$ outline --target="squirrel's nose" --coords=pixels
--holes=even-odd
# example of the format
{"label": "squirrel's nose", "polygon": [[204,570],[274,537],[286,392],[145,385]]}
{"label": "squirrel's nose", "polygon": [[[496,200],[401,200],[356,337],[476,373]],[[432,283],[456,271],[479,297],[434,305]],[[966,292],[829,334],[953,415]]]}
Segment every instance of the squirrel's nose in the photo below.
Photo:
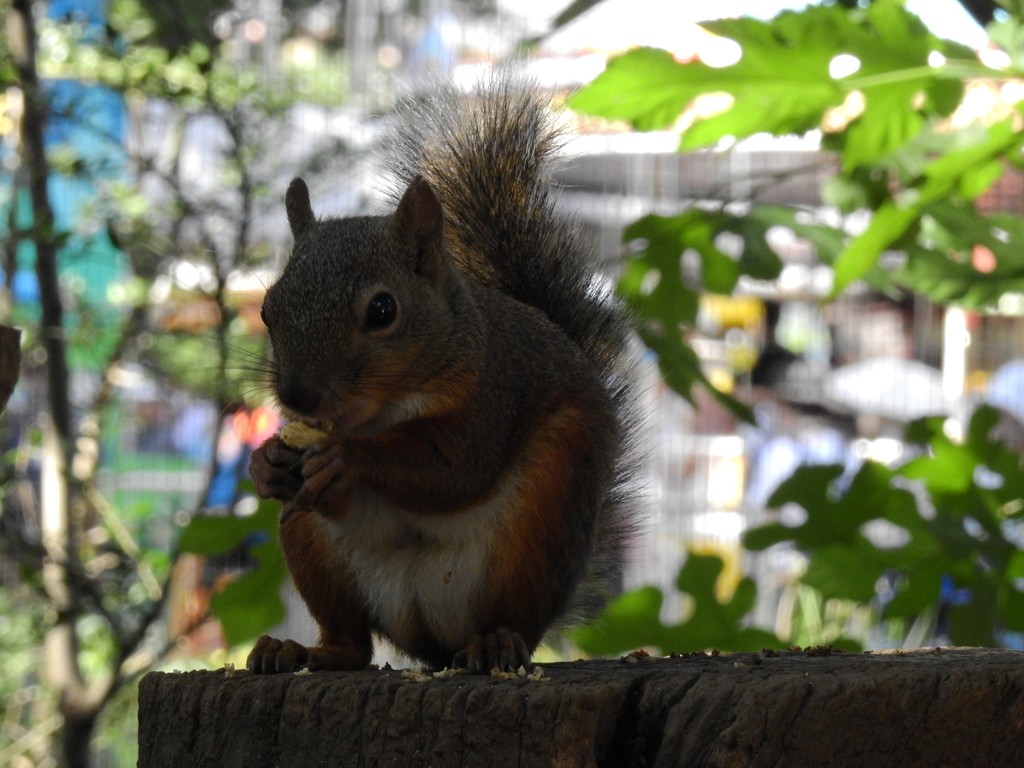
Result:
{"label": "squirrel's nose", "polygon": [[311,387],[304,385],[303,381],[290,380],[282,383],[278,388],[278,397],[281,403],[287,408],[298,413],[312,414],[316,409],[320,401],[319,393]]}

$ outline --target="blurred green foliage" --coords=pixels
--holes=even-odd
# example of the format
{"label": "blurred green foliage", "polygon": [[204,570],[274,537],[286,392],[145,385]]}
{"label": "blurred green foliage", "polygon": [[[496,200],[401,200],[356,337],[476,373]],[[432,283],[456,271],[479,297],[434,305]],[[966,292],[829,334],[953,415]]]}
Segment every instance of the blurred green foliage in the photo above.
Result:
{"label": "blurred green foliage", "polygon": [[715,648],[721,651],[745,651],[786,647],[773,633],[741,625],[744,618],[753,607],[757,589],[752,579],[745,577],[738,584],[730,600],[724,603],[716,598],[715,589],[724,565],[719,557],[689,553],[675,583],[679,591],[689,596],[693,606],[686,620],[680,624],[667,626],[659,619],[664,595],[656,587],[648,586],[623,594],[612,602],[598,619],[575,630],[570,636],[572,641],[584,651],[593,655],[615,655],[643,646],[655,646],[664,654]]}
{"label": "blurred green foliage", "polygon": [[[781,225],[812,245],[819,260],[834,267],[833,297],[858,278],[895,297],[907,292],[981,311],[992,311],[1007,292],[1024,292],[1024,217],[1008,213],[981,214],[974,204],[1011,167],[1023,168],[1024,114],[1018,101],[968,124],[952,121],[970,79],[1006,82],[1024,77],[1024,12],[1017,6],[988,28],[993,47],[1007,54],[1005,67],[987,66],[962,45],[937,38],[898,0],[875,0],[870,3],[817,4],[764,21],[742,18],[703,23],[705,30],[738,43],[738,60],[716,68],[697,61],[679,62],[668,52],[643,47],[611,59],[604,73],[569,100],[570,108],[646,130],[670,129],[699,97],[728,94],[730,102],[716,115],[690,121],[680,140],[681,151],[731,144],[752,134],[801,135],[824,126],[822,146],[837,156],[839,172],[822,186],[822,199],[843,214],[867,210],[871,221],[861,231],[824,224],[810,211],[758,204],[756,187],[745,212],[706,202],[672,217],[648,216],[625,229],[624,241],[636,243],[617,290],[639,319],[643,341],[657,354],[667,382],[690,401],[694,384],[709,385],[685,336],[694,328],[700,292],[732,293],[739,273],[771,280],[780,268],[764,238],[768,227]],[[907,440],[920,445],[921,455],[895,471],[869,461],[850,479],[841,467],[806,467],[782,484],[769,503],[774,507],[796,503],[808,513],[806,522],[790,528],[778,522],[747,532],[744,546],[757,551],[787,540],[809,555],[808,567],[790,596],[802,633],[821,636],[821,616],[860,613],[861,641],[867,636],[863,611],[889,627],[891,643],[945,632],[957,644],[996,645],[1002,630],[1024,631],[1024,553],[1018,547],[1024,485],[1019,455],[990,437],[995,412],[981,409],[961,444],[943,434],[941,418],[911,424]],[[728,645],[745,632],[738,608],[752,606],[751,583],[725,605],[716,603],[707,582],[714,565],[690,555],[677,584],[698,606],[686,624],[667,628],[657,619],[663,596],[651,587],[622,596],[595,626],[577,633],[581,647],[600,653],[646,644],[677,650]],[[882,524],[907,540],[896,547],[875,543],[865,532]],[[742,237],[740,254],[724,255],[715,244],[721,231]],[[995,263],[979,268],[973,258],[979,247],[990,251]],[[745,415],[744,407],[716,394],[736,415]],[[699,271],[687,266],[686,251],[699,255]]]}
{"label": "blurred green foliage", "polygon": [[[893,584],[892,595],[880,605],[880,617],[912,621],[926,611],[941,611],[943,630],[956,645],[999,646],[999,630],[1024,631],[1024,551],[1018,547],[1024,525],[1024,478],[1020,455],[989,436],[999,417],[993,409],[984,406],[975,413],[963,443],[954,442],[943,431],[943,418],[922,419],[908,426],[906,441],[919,446],[919,455],[895,470],[867,461],[846,485],[842,466],[819,466],[799,468],[768,500],[772,508],[795,503],[807,512],[807,521],[792,527],[777,522],[749,531],[744,538],[745,547],[758,551],[783,541],[792,541],[811,558],[801,581],[830,597],[867,603],[877,599],[879,581],[885,577]],[[888,543],[871,541],[865,528],[876,521],[888,523]]]}
{"label": "blurred green foliage", "polygon": [[[278,539],[279,501],[261,500],[254,514],[246,517],[224,517],[202,516],[193,518],[182,533],[177,546],[181,551],[209,557],[244,549],[258,564],[231,581],[212,598],[210,609],[220,622],[229,646],[237,645],[255,638],[285,619],[285,608],[279,593],[288,573]],[[250,483],[244,483],[242,492],[254,493]]]}
{"label": "blurred green foliage", "polygon": [[[787,11],[767,22],[744,18],[704,23],[707,30],[738,43],[743,53],[736,63],[715,69],[698,61],[679,63],[667,52],[642,47],[611,60],[605,72],[569,100],[572,109],[606,118],[625,120],[643,131],[670,127],[698,96],[727,93],[732,105],[719,114],[695,122],[682,134],[681,149],[690,150],[766,132],[774,135],[803,134],[820,126],[831,111],[856,96],[864,106],[839,128],[823,134],[823,148],[836,152],[842,172],[823,189],[824,197],[846,213],[861,208],[874,212],[869,227],[856,235],[822,224],[806,224],[797,234],[813,242],[822,260],[835,266],[834,296],[859,277],[888,292],[904,289],[977,309],[988,309],[1002,292],[1019,288],[1021,267],[1020,217],[1004,215],[994,218],[977,213],[970,204],[998,180],[1007,164],[1021,166],[1022,116],[1018,105],[1008,109],[1005,118],[992,124],[975,123],[955,129],[946,121],[959,104],[968,77],[1002,81],[1023,76],[1021,21],[1014,17],[989,27],[993,42],[1003,47],[1011,63],[1005,70],[987,67],[962,45],[935,37],[897,0],[876,0],[865,8],[813,5],[801,11]],[[974,268],[970,257],[975,244],[999,241],[997,270],[987,275]],[[853,57],[860,67],[835,78],[830,71],[839,56]],[[697,208],[684,213],[686,226],[698,227],[696,220],[706,216],[710,227],[719,213]],[[897,249],[905,256],[899,266],[875,268],[880,254]],[[667,334],[674,335],[678,319],[652,306],[649,314],[661,317]],[[956,226],[947,227],[951,209],[958,212]],[[718,290],[715,279],[704,283],[705,290]],[[740,220],[758,216],[756,207]],[[822,241],[841,247],[822,249]],[[693,375],[679,377],[692,385]]]}

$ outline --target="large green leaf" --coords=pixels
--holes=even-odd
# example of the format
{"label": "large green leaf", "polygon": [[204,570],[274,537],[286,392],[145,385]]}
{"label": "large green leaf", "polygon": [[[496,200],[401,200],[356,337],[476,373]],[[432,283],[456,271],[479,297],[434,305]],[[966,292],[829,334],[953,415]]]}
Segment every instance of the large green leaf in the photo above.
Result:
{"label": "large green leaf", "polygon": [[[605,72],[570,100],[570,106],[578,111],[627,121],[642,131],[669,128],[688,104],[702,94],[725,92],[734,98],[732,106],[722,113],[696,122],[686,131],[680,146],[684,150],[710,146],[726,136],[741,138],[765,131],[774,135],[801,134],[820,125],[827,110],[842,103],[850,91],[859,90],[865,98],[865,110],[845,131],[843,165],[847,171],[887,154],[915,135],[930,117],[947,116],[960,100],[962,68],[984,71],[968,50],[932,36],[916,16],[907,12],[899,0],[877,0],[864,12],[847,10],[839,6],[811,6],[799,12],[785,12],[768,22],[748,18],[728,19],[703,23],[706,30],[739,43],[742,53],[738,63],[718,69],[697,61],[681,65],[667,52],[648,48],[635,50],[611,60]],[[841,79],[832,78],[829,67],[840,53],[856,57],[861,66],[855,74]],[[932,51],[969,58],[957,66],[931,67],[928,63]]]}
{"label": "large green leaf", "polygon": [[850,600],[867,603],[876,595],[876,584],[880,576],[885,572],[887,564],[884,554],[860,535],[849,543],[822,546],[816,548],[805,572],[801,578],[802,582],[831,598]]}
{"label": "large green leaf", "polygon": [[716,89],[703,89],[696,83],[691,83],[691,71],[688,66],[678,63],[668,51],[651,48],[639,48],[609,60],[604,72],[589,85],[570,98],[566,104],[576,111],[611,119],[621,119],[644,131],[659,130],[672,125],[689,102],[701,93]]}
{"label": "large green leaf", "polygon": [[[872,162],[903,145],[923,128],[929,115],[943,116],[949,113],[960,100],[963,85],[958,78],[952,80],[943,69],[928,66],[929,55],[944,48],[944,43],[929,33],[919,18],[908,12],[898,0],[884,0],[870,4],[865,13],[864,34],[850,38],[847,52],[861,60],[861,69],[844,81],[847,88],[860,89],[866,103],[862,115],[847,128],[842,159],[844,172]],[[932,99],[916,104],[918,93],[933,93]]]}
{"label": "large green leaf", "polygon": [[181,534],[179,550],[205,556],[212,556],[233,551],[245,543],[249,545],[249,554],[257,563],[256,567],[229,582],[211,601],[211,610],[220,622],[228,645],[236,645],[256,637],[283,620],[286,611],[279,593],[288,571],[278,541],[278,501],[261,501],[254,515],[243,517],[195,517]]}
{"label": "large green leaf", "polygon": [[706,146],[726,135],[741,137],[767,130],[779,135],[809,130],[818,124],[825,109],[843,102],[844,92],[828,75],[828,65],[837,52],[834,39],[837,26],[849,26],[845,13],[838,9],[819,9],[815,14],[819,23],[809,23],[786,33],[767,22],[746,18],[705,24],[710,31],[735,40],[744,48],[738,64],[715,69],[697,61],[680,65],[668,52],[641,48],[611,60],[605,72],[570,100],[569,105],[578,111],[628,121],[640,130],[658,130],[672,125],[689,102],[704,93],[725,92],[735,97],[735,103],[726,113],[694,125],[684,139],[684,148]]}
{"label": "large green leaf", "polygon": [[233,646],[254,639],[285,619],[285,607],[279,592],[288,572],[277,540],[273,540],[252,548],[249,554],[258,561],[258,566],[228,583],[211,601],[211,610],[220,622],[228,645]]}
{"label": "large green leaf", "polygon": [[[835,544],[858,546],[863,537],[860,531],[862,525],[877,518],[896,515],[903,521],[916,507],[913,496],[908,491],[891,487],[893,472],[877,462],[865,462],[842,494],[837,493],[836,483],[843,473],[843,467],[836,465],[802,467],[779,486],[769,499],[768,504],[772,509],[788,503],[798,504],[807,511],[808,517],[801,525],[783,530],[788,532],[787,538],[806,549]],[[783,538],[767,541],[753,529],[744,539],[749,548],[760,549]],[[776,531],[778,537],[783,531]]]}

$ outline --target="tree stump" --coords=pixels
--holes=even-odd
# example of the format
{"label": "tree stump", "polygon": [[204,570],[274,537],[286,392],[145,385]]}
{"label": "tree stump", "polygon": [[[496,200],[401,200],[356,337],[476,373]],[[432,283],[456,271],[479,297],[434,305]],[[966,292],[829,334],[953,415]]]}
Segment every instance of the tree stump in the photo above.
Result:
{"label": "tree stump", "polygon": [[147,674],[140,683],[140,768],[238,768],[340,766],[482,766],[486,768],[549,766],[759,766],[872,766],[1024,766],[1024,653],[1004,650],[950,649],[855,654],[821,649],[806,650],[566,663],[543,666],[544,681],[461,675],[416,682],[394,670],[266,676],[220,671]]}

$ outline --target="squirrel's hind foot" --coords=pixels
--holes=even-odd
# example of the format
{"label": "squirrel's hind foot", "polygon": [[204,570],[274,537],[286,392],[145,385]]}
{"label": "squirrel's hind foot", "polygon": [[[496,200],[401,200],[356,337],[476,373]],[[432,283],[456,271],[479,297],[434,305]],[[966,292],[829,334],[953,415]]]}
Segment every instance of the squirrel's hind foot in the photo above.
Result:
{"label": "squirrel's hind foot", "polygon": [[496,668],[503,672],[514,672],[523,666],[527,671],[532,670],[531,653],[523,637],[518,633],[502,628],[485,636],[474,635],[465,648],[456,653],[452,664],[453,668],[465,669],[472,674],[487,673]]}
{"label": "squirrel's hind foot", "polygon": [[247,669],[256,674],[267,674],[296,672],[307,667],[311,672],[321,670],[342,670],[351,671],[365,669],[369,664],[371,649],[358,648],[355,644],[347,645],[322,645],[309,648],[290,639],[282,641],[263,634],[257,641],[247,660]]}

